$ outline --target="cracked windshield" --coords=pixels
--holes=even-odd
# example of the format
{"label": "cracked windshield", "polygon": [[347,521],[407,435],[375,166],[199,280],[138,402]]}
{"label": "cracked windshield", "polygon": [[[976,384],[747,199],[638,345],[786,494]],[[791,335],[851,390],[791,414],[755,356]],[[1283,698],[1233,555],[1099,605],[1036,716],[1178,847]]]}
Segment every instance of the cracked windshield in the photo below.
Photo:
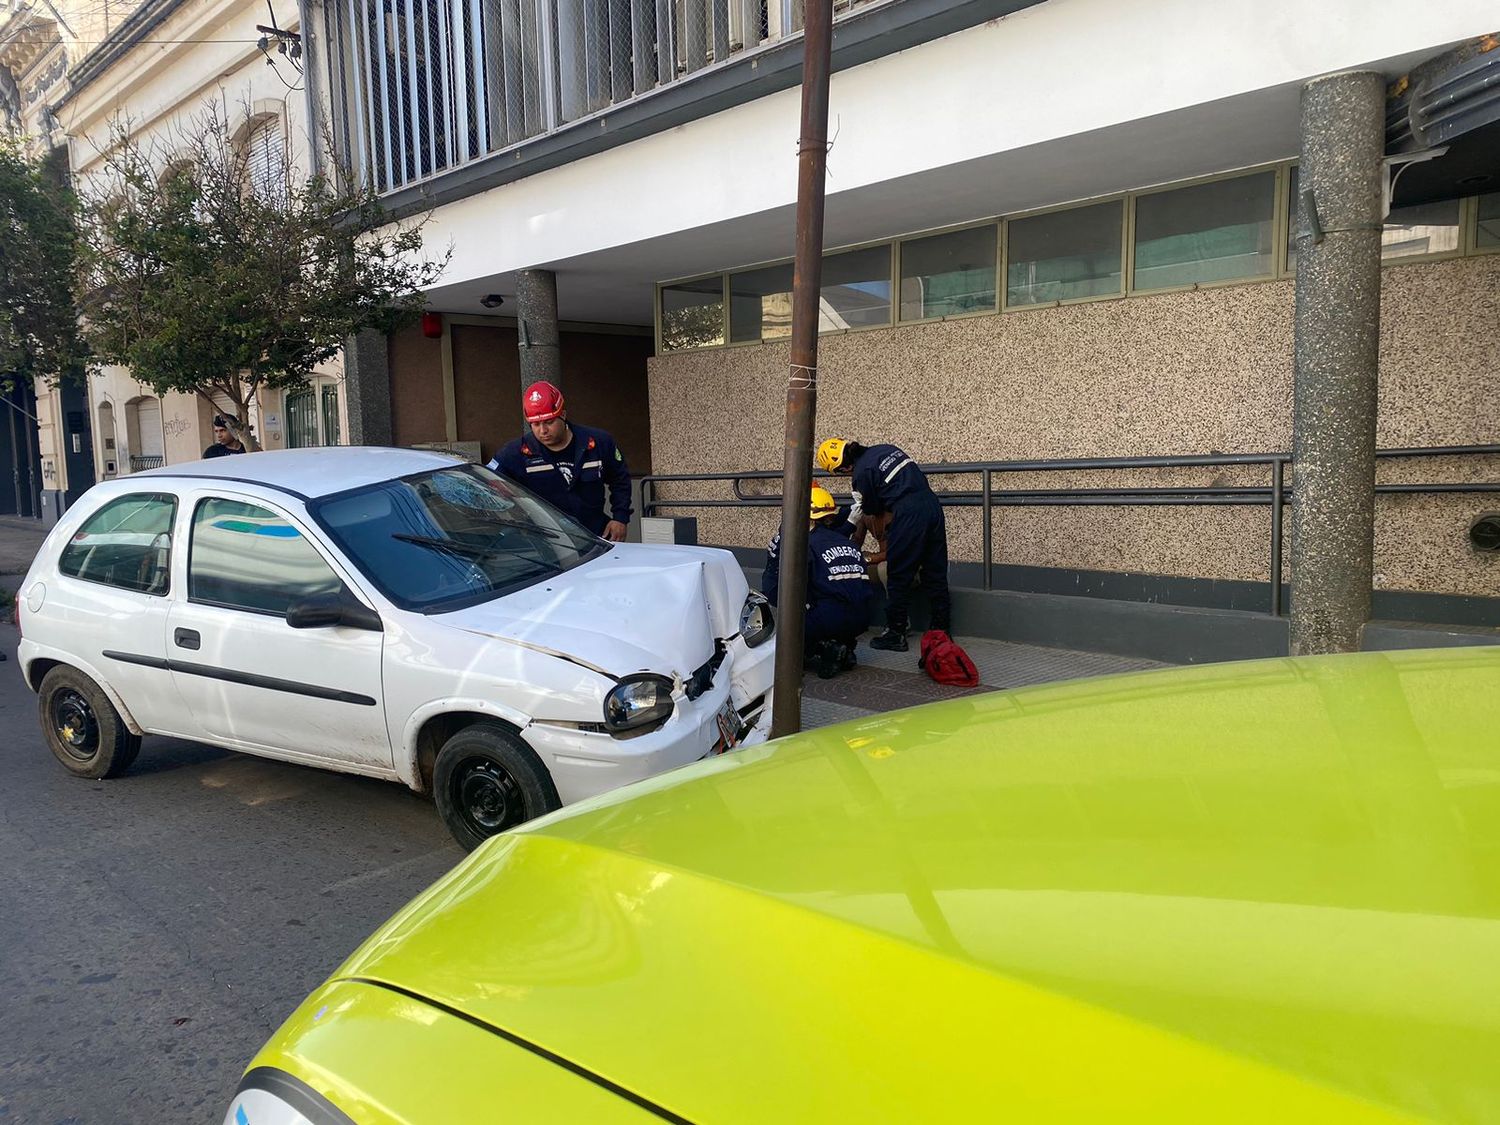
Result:
{"label": "cracked windshield", "polygon": [[474,466],[461,466],[387,482],[331,498],[318,506],[315,515],[356,564],[390,597],[407,608],[427,610],[475,602],[518,589],[567,570],[610,549],[573,520],[486,469]]}

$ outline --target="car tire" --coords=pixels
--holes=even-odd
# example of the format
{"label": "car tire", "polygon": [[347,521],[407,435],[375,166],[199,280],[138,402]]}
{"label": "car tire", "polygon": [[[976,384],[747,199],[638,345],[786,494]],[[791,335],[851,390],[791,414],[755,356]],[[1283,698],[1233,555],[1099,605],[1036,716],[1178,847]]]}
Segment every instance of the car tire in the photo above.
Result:
{"label": "car tire", "polygon": [[450,833],[467,850],[473,849],[490,837],[562,806],[550,774],[535,753],[517,735],[499,724],[481,721],[450,736],[434,761],[433,788],[437,808]]}
{"label": "car tire", "polygon": [[76,669],[59,665],[50,670],[43,679],[39,692],[39,715],[45,740],[56,758],[71,774],[88,779],[113,778],[125,772],[134,761],[140,749],[141,737],[129,731],[113,704],[94,680]]}

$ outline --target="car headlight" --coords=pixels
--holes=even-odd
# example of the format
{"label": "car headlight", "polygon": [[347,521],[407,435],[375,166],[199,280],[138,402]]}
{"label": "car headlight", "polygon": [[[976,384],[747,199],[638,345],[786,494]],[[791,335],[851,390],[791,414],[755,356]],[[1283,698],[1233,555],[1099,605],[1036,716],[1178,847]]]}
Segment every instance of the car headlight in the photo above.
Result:
{"label": "car headlight", "polygon": [[672,695],[672,681],[656,673],[638,673],[622,679],[605,697],[603,709],[605,727],[612,733],[621,733],[663,723],[670,717],[675,706]]}
{"label": "car headlight", "polygon": [[739,631],[748,646],[755,647],[761,644],[774,634],[774,616],[769,602],[759,593],[752,591],[747,597],[742,608]]}

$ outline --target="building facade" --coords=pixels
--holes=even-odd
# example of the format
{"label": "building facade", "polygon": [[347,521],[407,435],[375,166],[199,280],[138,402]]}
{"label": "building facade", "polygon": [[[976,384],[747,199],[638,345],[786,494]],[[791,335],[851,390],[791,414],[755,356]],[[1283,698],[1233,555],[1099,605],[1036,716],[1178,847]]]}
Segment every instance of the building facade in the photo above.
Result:
{"label": "building facade", "polygon": [[[131,6],[128,1],[107,7],[47,3],[42,0],[8,0],[0,6],[0,128],[24,138],[29,156],[46,161],[49,171],[60,178],[69,175],[65,138],[51,105],[67,89],[67,73]],[[57,385],[18,386],[0,402],[0,465],[14,473],[14,488],[0,490],[0,513],[36,518],[49,525],[95,481],[94,454],[86,386],[67,380]]]}
{"label": "building facade", "polygon": [[[1499,59],[1493,5],[1463,0],[1418,10],[1391,0],[1160,0],[1127,6],[1102,0],[890,0],[836,8],[820,354],[819,433],[897,442],[924,463],[1283,453],[1293,448],[1293,339],[1301,88],[1324,74],[1375,70],[1388,84],[1392,119],[1454,77],[1485,89]],[[431,307],[462,320],[482,315],[485,296],[511,297],[524,270],[553,272],[560,318],[650,334],[646,400],[617,400],[597,424],[646,426],[656,473],[698,474],[780,469],[787,368],[800,64],[799,4],[604,0],[395,9],[379,19],[372,0],[316,8],[320,93],[343,162],[396,208],[432,209],[428,238],[456,249]],[[1381,448],[1476,447],[1500,441],[1494,360],[1500,345],[1500,134],[1469,121],[1438,157],[1393,169],[1395,187],[1383,237],[1378,440]],[[989,528],[993,583],[1023,590],[1135,590],[1138,597],[1235,603],[1267,595],[1269,504],[999,505]],[[1474,548],[1467,530],[1493,495],[1381,493],[1377,508],[1375,586],[1390,613],[1500,624],[1500,556]],[[995,474],[995,489],[1268,486],[1268,465]],[[1470,453],[1380,460],[1381,487],[1496,479],[1500,458]],[[695,509],[702,541],[755,549],[771,534],[774,509],[734,505]],[[393,340],[374,393],[390,385],[397,432],[412,415],[404,404],[449,376]],[[954,559],[973,564],[985,556],[978,508],[949,511]],[[728,482],[663,484],[663,497],[732,499]],[[1391,153],[1436,150],[1394,131]],[[952,475],[942,485],[973,492],[978,476]]]}
{"label": "building facade", "polygon": [[[315,160],[305,83],[298,58],[275,49],[280,42],[300,43],[298,10],[294,4],[265,6],[238,0],[194,4],[177,0],[145,0],[69,72],[67,91],[53,108],[66,132],[74,175],[85,187],[100,171],[112,128],[126,122],[141,146],[169,154],[210,108],[234,128],[234,143],[249,153],[257,166],[304,178]],[[162,396],[135,380],[127,368],[104,366],[90,381],[90,408],[95,434],[95,469],[100,480],[199,457],[211,442],[214,413],[236,413],[232,403],[174,392]],[[290,392],[261,388],[244,419],[262,448],[340,443],[344,428],[341,365],[328,364],[308,386]],[[280,29],[284,36],[266,36],[265,26]]]}

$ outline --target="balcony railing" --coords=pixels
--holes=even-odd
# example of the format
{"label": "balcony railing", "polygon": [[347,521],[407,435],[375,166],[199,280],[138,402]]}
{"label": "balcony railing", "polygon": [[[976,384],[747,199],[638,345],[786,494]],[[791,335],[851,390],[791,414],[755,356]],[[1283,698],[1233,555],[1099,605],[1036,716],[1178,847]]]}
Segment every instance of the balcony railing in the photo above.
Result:
{"label": "balcony railing", "polygon": [[131,473],[162,467],[166,463],[163,455],[132,455],[128,458]]}
{"label": "balcony railing", "polygon": [[[802,0],[329,0],[324,9],[335,139],[343,163],[360,182],[383,193],[406,187],[687,77],[712,64],[802,30]],[[863,4],[851,0],[837,5],[840,15]]]}

